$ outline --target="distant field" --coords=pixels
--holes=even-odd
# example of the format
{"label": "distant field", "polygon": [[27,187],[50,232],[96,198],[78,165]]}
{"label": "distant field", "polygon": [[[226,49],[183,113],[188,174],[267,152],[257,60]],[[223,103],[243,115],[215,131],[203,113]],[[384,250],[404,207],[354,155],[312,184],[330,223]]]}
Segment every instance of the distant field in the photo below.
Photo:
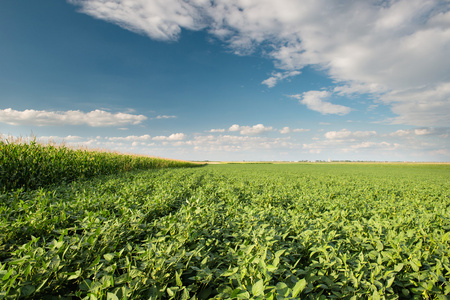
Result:
{"label": "distant field", "polygon": [[445,164],[350,164],[303,163],[299,164],[219,164],[196,168],[156,169],[99,176],[27,191],[11,190],[0,195],[0,299],[15,299],[19,297],[77,299],[381,299],[448,299],[450,294],[450,166]]}

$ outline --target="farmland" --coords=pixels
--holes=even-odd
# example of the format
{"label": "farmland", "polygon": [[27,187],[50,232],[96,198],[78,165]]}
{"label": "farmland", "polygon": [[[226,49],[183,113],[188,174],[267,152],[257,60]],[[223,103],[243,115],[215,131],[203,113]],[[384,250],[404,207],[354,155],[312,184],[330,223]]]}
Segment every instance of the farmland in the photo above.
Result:
{"label": "farmland", "polygon": [[29,189],[6,189],[0,196],[0,299],[34,298],[41,299],[227,299],[384,299],[448,299],[450,292],[450,165],[388,164],[303,164],[244,164],[210,165],[199,168],[182,168],[137,170],[109,175],[103,175]]}

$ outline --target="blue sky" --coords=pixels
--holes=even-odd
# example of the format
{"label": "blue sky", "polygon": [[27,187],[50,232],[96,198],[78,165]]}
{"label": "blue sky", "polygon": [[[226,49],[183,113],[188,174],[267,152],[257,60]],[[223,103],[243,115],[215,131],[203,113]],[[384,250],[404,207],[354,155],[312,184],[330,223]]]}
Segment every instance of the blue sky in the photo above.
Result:
{"label": "blue sky", "polygon": [[450,1],[406,1],[244,0],[71,0],[66,1],[2,1],[0,12],[0,134],[5,138],[35,136],[42,141],[64,142],[69,145],[192,160],[329,160],[432,161],[450,161],[450,59]]}

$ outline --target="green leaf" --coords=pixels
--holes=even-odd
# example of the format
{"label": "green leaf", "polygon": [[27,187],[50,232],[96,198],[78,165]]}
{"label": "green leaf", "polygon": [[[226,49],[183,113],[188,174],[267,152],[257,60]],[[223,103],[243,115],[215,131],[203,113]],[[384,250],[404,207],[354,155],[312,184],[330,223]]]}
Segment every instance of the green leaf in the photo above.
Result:
{"label": "green leaf", "polygon": [[11,268],[2,278],[3,282],[4,281],[8,280],[13,271],[13,268]]}
{"label": "green leaf", "polygon": [[278,269],[277,268],[277,267],[273,265],[269,265],[271,264],[267,265],[267,269],[269,272],[273,272]]}
{"label": "green leaf", "polygon": [[279,282],[276,286],[277,292],[280,295],[286,297],[289,295],[289,291],[290,291],[289,287],[283,282]]}
{"label": "green leaf", "polygon": [[386,286],[387,288],[391,286],[395,279],[395,277],[392,277],[388,279]]}
{"label": "green leaf", "polygon": [[64,245],[64,241],[58,241],[58,242],[55,240],[53,241],[55,248],[59,249],[60,248]]}
{"label": "green leaf", "polygon": [[81,274],[81,270],[80,269],[72,273],[69,273],[70,275],[67,280],[71,280],[79,278]]}
{"label": "green leaf", "polygon": [[239,269],[239,267],[236,267],[230,270],[228,270],[221,274],[221,276],[228,277],[236,273],[237,273],[237,272]]}
{"label": "green leaf", "polygon": [[252,294],[255,296],[263,295],[264,293],[264,283],[263,279],[259,279],[252,287]]}
{"label": "green leaf", "polygon": [[176,282],[177,286],[182,287],[183,285],[183,284],[180,277],[181,274],[178,274],[177,270],[175,273]]}
{"label": "green leaf", "polygon": [[286,251],[284,248],[283,250],[279,250],[275,253],[275,257],[279,257],[278,258]]}
{"label": "green leaf", "polygon": [[303,291],[307,284],[306,280],[304,278],[300,280],[295,284],[295,285],[292,290],[292,296],[295,298],[299,293]]}
{"label": "green leaf", "polygon": [[105,260],[110,261],[114,258],[115,255],[112,253],[106,253],[108,254],[104,254],[103,256]]}
{"label": "green leaf", "polygon": [[397,264],[394,268],[395,273],[396,272],[400,272],[404,266],[404,264],[402,263]]}
{"label": "green leaf", "polygon": [[409,263],[412,269],[416,272],[420,271],[419,270],[419,267],[414,260],[411,260]]}
{"label": "green leaf", "polygon": [[279,257],[275,257],[275,258],[272,263],[275,267],[278,266],[279,262]]}
{"label": "green leaf", "polygon": [[182,300],[186,300],[189,299],[189,293],[187,289],[185,288],[183,291],[181,298]]}
{"label": "green leaf", "polygon": [[169,296],[172,297],[176,294],[170,289],[172,288],[167,288],[166,290]]}
{"label": "green leaf", "polygon": [[379,294],[377,290],[374,290],[372,297],[373,300],[379,300],[381,299]]}
{"label": "green leaf", "polygon": [[83,290],[87,291],[89,290],[92,283],[93,282],[89,279],[85,279],[79,286],[80,289]]}
{"label": "green leaf", "polygon": [[21,290],[21,296],[27,297],[34,293],[35,289],[35,287],[31,285],[28,285],[21,287],[20,292]]}
{"label": "green leaf", "polygon": [[243,291],[238,294],[235,296],[239,299],[250,299],[250,295],[247,291]]}
{"label": "green leaf", "polygon": [[98,299],[94,294],[90,293],[88,293],[89,297],[90,300],[97,300]]}
{"label": "green leaf", "polygon": [[380,241],[377,241],[376,248],[378,252],[382,251],[384,248],[383,242],[382,244]]}
{"label": "green leaf", "polygon": [[108,292],[107,295],[107,300],[119,300],[119,299],[115,294]]}

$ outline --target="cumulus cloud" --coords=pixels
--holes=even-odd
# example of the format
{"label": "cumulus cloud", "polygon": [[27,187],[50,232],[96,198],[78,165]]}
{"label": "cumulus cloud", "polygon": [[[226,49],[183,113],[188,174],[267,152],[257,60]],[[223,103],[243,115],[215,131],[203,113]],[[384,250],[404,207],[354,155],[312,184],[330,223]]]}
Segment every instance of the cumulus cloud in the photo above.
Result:
{"label": "cumulus cloud", "polygon": [[290,142],[288,138],[275,138],[251,136],[220,135],[219,135],[205,135],[193,137],[194,139],[186,142],[187,145],[192,145],[196,151],[221,151],[228,152],[251,151],[259,150],[282,149],[292,149],[300,146]]}
{"label": "cumulus cloud", "polygon": [[280,131],[281,134],[287,134],[291,132],[291,129],[288,127],[283,127]]}
{"label": "cumulus cloud", "polygon": [[450,129],[445,127],[438,128],[428,127],[424,127],[420,128],[412,129],[407,129],[405,130],[401,129],[391,133],[387,134],[387,136],[396,137],[404,137],[423,136],[440,136],[445,138],[449,136],[448,135],[450,131]]}
{"label": "cumulus cloud", "polygon": [[185,139],[186,137],[187,136],[183,133],[175,133],[168,136],[156,136],[152,138],[152,140],[159,141],[180,141]]}
{"label": "cumulus cloud", "polygon": [[274,87],[278,82],[286,78],[294,76],[301,74],[301,72],[299,71],[288,71],[284,72],[273,72],[271,77],[268,78],[261,82],[264,84],[268,86],[270,88]]}
{"label": "cumulus cloud", "polygon": [[[350,1],[302,0],[281,0],[277,1],[261,0],[114,0],[69,0],[83,12],[92,16],[159,40],[177,40],[182,28],[193,30],[205,30],[222,41],[237,54],[246,54],[256,50],[273,59],[278,72],[262,82],[271,88],[289,72],[298,72],[307,65],[320,67],[339,86],[333,91],[342,95],[356,93],[369,93],[391,107],[396,116],[391,123],[424,126],[449,126],[450,120],[447,116],[450,109],[449,77],[450,63],[448,56],[450,52],[450,2],[436,0]],[[305,104],[321,111],[342,114],[349,113],[347,108],[324,104],[316,98],[306,98]]]}
{"label": "cumulus cloud", "polygon": [[227,129],[232,132],[237,131],[241,130],[240,129],[240,126],[237,124],[235,124],[229,127],[231,128]]}
{"label": "cumulus cloud", "polygon": [[96,110],[86,113],[78,110],[60,111],[55,111],[37,110],[29,109],[22,111],[14,110],[9,108],[7,109],[0,110],[0,122],[12,125],[25,125],[48,126],[81,125],[87,125],[92,127],[121,126],[131,124],[135,125],[140,123],[147,119],[147,117],[143,115],[137,115],[126,113],[112,113],[101,110]]}
{"label": "cumulus cloud", "polygon": [[230,126],[229,131],[234,132],[239,131],[241,135],[256,135],[272,131],[274,127],[266,127],[262,124],[258,124],[253,126],[241,126],[237,124],[233,124],[235,125]]}
{"label": "cumulus cloud", "polygon": [[146,141],[151,140],[151,136],[147,134],[145,135],[137,136],[133,135],[124,137],[111,137],[107,138],[108,140],[113,141],[131,141],[135,142],[140,141]]}
{"label": "cumulus cloud", "polygon": [[323,100],[330,97],[331,93],[327,91],[310,91],[300,94],[290,96],[290,97],[298,99],[300,103],[306,105],[310,109],[321,113],[322,114],[332,114],[343,115],[348,114],[351,110],[351,108],[345,106],[333,104]]}
{"label": "cumulus cloud", "polygon": [[209,131],[209,132],[214,133],[221,133],[227,131],[224,129],[212,129],[210,130]]}
{"label": "cumulus cloud", "polygon": [[382,141],[384,142],[362,142],[358,144],[354,144],[352,145],[348,148],[343,148],[342,151],[345,152],[349,152],[354,150],[370,148],[370,149],[374,150],[379,149],[392,151],[395,150],[399,147],[400,147],[400,144],[396,143],[393,144],[388,142]]}
{"label": "cumulus cloud", "polygon": [[330,131],[325,133],[324,136],[328,139],[341,139],[356,138],[358,139],[365,138],[376,135],[376,131],[357,131],[353,132],[346,129],[343,129],[339,131]]}
{"label": "cumulus cloud", "polygon": [[291,129],[290,127],[283,127],[280,131],[281,134],[287,134],[293,132],[306,132],[310,131],[310,129],[306,129],[300,128]]}
{"label": "cumulus cloud", "polygon": [[394,137],[403,137],[411,135],[411,130],[400,130],[402,129],[398,130],[387,135]]}
{"label": "cumulus cloud", "polygon": [[[364,153],[371,153],[370,156],[372,157],[380,155],[384,151],[391,152],[403,146],[401,144],[384,141],[361,141],[361,136],[370,136],[375,137],[374,135],[365,133],[361,134],[354,132],[356,136],[351,133],[339,134],[337,139],[333,134],[333,137],[311,143],[304,143],[302,148],[313,154],[318,154],[326,152],[330,152],[333,154],[341,153],[342,154],[353,152]],[[385,160],[392,160],[392,156],[385,158]],[[360,134],[359,138],[356,137]]]}

